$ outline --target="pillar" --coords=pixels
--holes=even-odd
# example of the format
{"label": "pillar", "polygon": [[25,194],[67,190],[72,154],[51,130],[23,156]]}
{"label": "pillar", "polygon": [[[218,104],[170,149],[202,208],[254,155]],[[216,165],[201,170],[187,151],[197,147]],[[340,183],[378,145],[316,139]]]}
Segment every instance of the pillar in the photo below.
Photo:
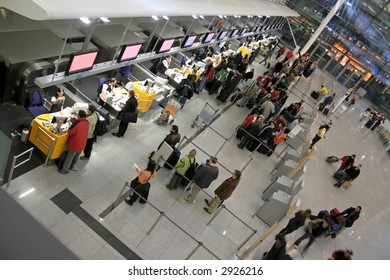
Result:
{"label": "pillar", "polygon": [[325,18],[326,19],[323,19],[320,25],[306,44],[302,49],[301,52],[302,54],[306,53],[311,46],[319,36],[323,30],[327,25],[336,13],[339,8],[341,7],[345,0],[338,0],[336,4],[333,7]]}

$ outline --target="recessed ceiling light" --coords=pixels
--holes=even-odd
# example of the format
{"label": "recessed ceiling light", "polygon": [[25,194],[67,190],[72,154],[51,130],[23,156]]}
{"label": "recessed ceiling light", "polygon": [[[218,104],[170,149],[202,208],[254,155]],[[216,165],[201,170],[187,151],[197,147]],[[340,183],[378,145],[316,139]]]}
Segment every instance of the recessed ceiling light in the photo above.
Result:
{"label": "recessed ceiling light", "polygon": [[101,20],[106,23],[111,21],[106,17],[100,17]]}
{"label": "recessed ceiling light", "polygon": [[204,16],[202,15],[198,16],[202,19],[204,19]]}
{"label": "recessed ceiling light", "polygon": [[164,14],[163,19],[168,20],[169,20],[169,17],[165,15]]}
{"label": "recessed ceiling light", "polygon": [[154,15],[151,17],[156,21],[159,19],[158,16]]}
{"label": "recessed ceiling light", "polygon": [[222,15],[218,15],[219,18],[223,18],[223,16]]}
{"label": "recessed ceiling light", "polygon": [[197,19],[199,18],[195,15],[193,15],[191,16],[195,19]]}

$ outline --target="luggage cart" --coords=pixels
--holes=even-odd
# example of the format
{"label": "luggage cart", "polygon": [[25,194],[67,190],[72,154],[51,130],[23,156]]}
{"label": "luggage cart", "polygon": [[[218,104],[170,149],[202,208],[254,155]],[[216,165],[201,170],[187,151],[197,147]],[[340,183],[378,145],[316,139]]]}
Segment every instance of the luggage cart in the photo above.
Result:
{"label": "luggage cart", "polygon": [[209,124],[219,110],[220,109],[215,109],[207,103],[206,103],[202,109],[199,115],[197,115],[191,126],[192,128],[201,126],[201,125],[205,124]]}
{"label": "luggage cart", "polygon": [[176,118],[177,114],[180,110],[182,107],[182,105],[174,98],[170,98],[168,102],[166,106],[165,105],[165,110],[170,112],[168,123],[171,124],[173,123],[175,118]]}

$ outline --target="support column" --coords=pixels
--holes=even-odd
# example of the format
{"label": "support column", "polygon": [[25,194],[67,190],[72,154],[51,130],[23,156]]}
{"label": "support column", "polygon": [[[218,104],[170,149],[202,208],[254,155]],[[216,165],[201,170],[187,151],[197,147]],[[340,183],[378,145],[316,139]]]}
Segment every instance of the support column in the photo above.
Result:
{"label": "support column", "polygon": [[339,8],[341,7],[345,0],[338,0],[336,4],[333,7],[325,18],[326,19],[323,19],[320,25],[306,44],[302,49],[301,53],[303,54],[306,53],[311,46],[319,36],[323,30],[327,25],[336,13]]}

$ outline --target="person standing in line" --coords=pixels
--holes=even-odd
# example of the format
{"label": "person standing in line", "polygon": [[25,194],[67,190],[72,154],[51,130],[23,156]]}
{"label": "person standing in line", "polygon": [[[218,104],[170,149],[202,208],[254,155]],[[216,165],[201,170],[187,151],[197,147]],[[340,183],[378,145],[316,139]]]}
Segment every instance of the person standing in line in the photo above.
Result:
{"label": "person standing in line", "polygon": [[194,89],[195,75],[188,75],[188,77],[184,79],[177,85],[176,90],[176,91],[179,96],[178,100],[181,105],[182,110],[184,106],[187,100],[187,99],[191,99],[193,95]]}
{"label": "person standing in line", "polygon": [[[125,133],[128,127],[129,122],[136,122],[137,117],[136,114],[138,103],[137,99],[135,98],[134,91],[130,90],[129,93],[129,98],[124,105],[122,102],[120,106],[123,109],[119,112],[117,117],[120,121],[119,128],[117,133],[113,133],[114,136],[119,138],[124,136]],[[132,118],[133,114],[135,116],[134,119],[129,119],[130,116]]]}
{"label": "person standing in line", "polygon": [[247,89],[247,90],[244,94],[240,103],[237,103],[236,106],[241,107],[245,107],[248,103],[250,100],[255,98],[259,89],[259,87],[257,83],[253,83],[251,87]]}
{"label": "person standing in line", "polygon": [[354,154],[350,155],[346,155],[341,158],[342,163],[338,170],[335,172],[343,171],[353,166],[356,155]]}
{"label": "person standing in line", "polygon": [[236,188],[240,180],[241,176],[241,171],[237,170],[235,170],[232,174],[232,176],[227,179],[214,191],[215,195],[212,199],[211,201],[205,199],[206,204],[210,207],[205,207],[203,208],[207,213],[212,214],[215,210],[218,207],[227,199],[230,197]]}
{"label": "person standing in line", "polygon": [[280,231],[278,235],[282,235],[285,236],[295,231],[304,225],[307,218],[308,219],[309,218],[311,214],[311,210],[310,209],[303,210],[301,210],[295,213],[295,216],[289,220],[289,221],[285,228],[284,228]]}
{"label": "person standing in line", "polygon": [[340,188],[343,183],[347,181],[351,182],[357,178],[360,174],[360,170],[362,166],[360,163],[359,165],[355,166],[351,166],[351,167],[345,170],[346,178],[343,178],[333,185],[336,187]]}
{"label": "person standing in line", "polygon": [[181,136],[179,133],[179,129],[177,125],[172,125],[170,132],[164,139],[160,144],[158,147],[159,150],[162,145],[164,141],[165,142],[173,148],[175,148],[176,144],[177,144],[180,142]]}
{"label": "person standing in line", "polygon": [[271,96],[269,93],[267,97],[268,100],[263,103],[261,107],[262,111],[263,110],[262,114],[264,117],[265,121],[269,121],[267,120],[275,113],[276,109],[274,102],[271,99],[270,101]]}
{"label": "person standing in line", "polygon": [[263,60],[258,63],[261,64],[264,62],[265,65],[267,65],[268,61],[272,56],[272,50],[267,50],[263,57]]}
{"label": "person standing in line", "polygon": [[195,159],[196,154],[196,150],[192,149],[187,155],[181,158],[175,166],[176,171],[172,177],[170,181],[166,186],[169,190],[175,189],[179,186],[183,179],[187,171],[191,166],[195,166],[196,164],[196,157]]}
{"label": "person standing in line", "polygon": [[284,53],[286,49],[287,48],[283,45],[278,52],[277,57],[276,55],[276,59],[277,59],[284,54]]}
{"label": "person standing in line", "polygon": [[241,142],[236,146],[240,149],[243,149],[251,145],[254,140],[257,139],[258,135],[259,135],[264,124],[264,119],[261,117],[260,117],[256,120],[257,121],[252,123],[247,126],[243,135],[241,139]]}
{"label": "person standing in line", "polygon": [[87,160],[90,158],[93,147],[93,144],[95,140],[94,130],[99,119],[99,115],[94,105],[90,104],[88,107],[88,116],[86,119],[89,125],[88,133],[88,137],[86,145],[84,149],[84,155],[80,157],[80,160]]}
{"label": "person standing in line", "polygon": [[312,149],[315,144],[320,140],[323,138],[325,138],[325,135],[330,128],[331,128],[332,124],[331,122],[325,125],[320,126],[320,127],[317,133],[313,139],[311,145],[310,144],[309,149]]}
{"label": "person standing in line", "polygon": [[142,204],[146,203],[149,194],[150,186],[150,182],[149,184],[150,179],[155,178],[156,176],[156,162],[152,160],[151,159],[148,163],[147,168],[143,170],[137,169],[138,176],[134,179],[132,181],[130,185],[131,188],[136,191],[129,197],[129,198],[124,201],[131,206],[132,206],[135,201],[141,196],[140,201],[138,201]]}
{"label": "person standing in line", "polygon": [[283,61],[283,63],[285,63],[290,59],[293,57],[294,53],[294,52],[293,50],[289,50],[286,55]]}
{"label": "person standing in line", "polygon": [[87,116],[85,111],[81,110],[78,113],[77,118],[73,119],[71,127],[68,130],[69,139],[68,139],[66,151],[66,155],[63,161],[62,167],[58,169],[59,173],[64,174],[68,174],[69,170],[76,171],[74,167],[78,160],[81,152],[82,152],[86,145],[88,136],[88,131],[89,125],[86,119]]}
{"label": "person standing in line", "polygon": [[217,158],[215,157],[211,157],[209,161],[204,165],[200,167],[198,172],[194,175],[193,179],[194,183],[192,187],[192,194],[183,198],[190,203],[193,203],[201,189],[205,189],[209,187],[213,180],[214,181],[218,176],[219,172],[219,168],[216,166],[217,162]]}

